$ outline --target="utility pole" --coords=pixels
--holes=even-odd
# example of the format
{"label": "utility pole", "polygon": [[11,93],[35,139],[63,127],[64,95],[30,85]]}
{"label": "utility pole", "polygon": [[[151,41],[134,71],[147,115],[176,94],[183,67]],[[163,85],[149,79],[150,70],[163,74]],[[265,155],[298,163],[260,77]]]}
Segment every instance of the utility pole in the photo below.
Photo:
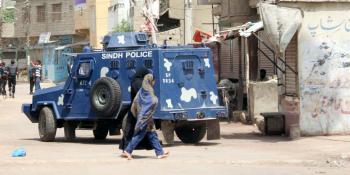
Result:
{"label": "utility pole", "polygon": [[30,30],[29,31],[30,25],[30,6],[31,8],[30,0],[26,0],[24,3],[24,6],[26,11],[25,15],[25,19],[24,23],[25,22],[26,31],[25,35],[26,33],[26,44],[25,49],[27,61],[28,71],[30,67],[30,57],[29,52],[30,42],[30,38],[29,34]]}
{"label": "utility pole", "polygon": [[185,0],[185,9],[184,18],[185,32],[184,30],[185,36],[185,44],[193,43],[192,42],[192,35],[193,27],[192,29],[193,24],[192,19],[192,0]]}
{"label": "utility pole", "polygon": [[3,0],[1,0],[0,7],[0,55],[1,53],[0,58],[0,60],[2,60],[3,48],[2,34],[3,18],[3,11],[2,13],[3,5]]}
{"label": "utility pole", "polygon": [[213,33],[212,33],[214,37],[215,33],[215,23],[213,11],[214,7],[213,3],[211,6],[212,10],[211,8],[212,16],[212,27]]}

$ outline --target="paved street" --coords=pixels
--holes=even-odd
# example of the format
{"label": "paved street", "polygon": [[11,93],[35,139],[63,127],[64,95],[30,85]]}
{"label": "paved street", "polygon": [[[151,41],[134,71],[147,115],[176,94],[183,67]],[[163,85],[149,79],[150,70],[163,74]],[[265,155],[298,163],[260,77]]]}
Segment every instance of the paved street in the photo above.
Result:
{"label": "paved street", "polygon": [[[56,175],[81,174],[128,174],[132,175],[143,174],[192,174],[211,175],[238,174],[242,175],[249,174],[287,175],[314,174],[350,174],[350,136],[317,137],[303,138],[293,142],[283,137],[271,137],[261,136],[253,126],[222,123],[222,139],[218,141],[204,141],[197,145],[185,145],[177,141],[175,145],[167,148],[171,153],[169,158],[162,160],[156,160],[153,151],[135,151],[135,159],[130,161],[120,158],[120,152],[117,147],[121,137],[117,136],[109,137],[107,141],[99,142],[93,140],[92,131],[77,131],[78,139],[72,143],[65,142],[63,138],[63,129],[58,130],[57,141],[52,143],[45,143],[38,140],[37,125],[30,122],[21,111],[21,103],[30,102],[31,96],[27,95],[28,84],[19,84],[16,99],[0,99],[0,175],[23,174],[35,175],[44,174]],[[23,158],[12,158],[11,153],[14,149],[24,147],[27,151],[27,156]]]}

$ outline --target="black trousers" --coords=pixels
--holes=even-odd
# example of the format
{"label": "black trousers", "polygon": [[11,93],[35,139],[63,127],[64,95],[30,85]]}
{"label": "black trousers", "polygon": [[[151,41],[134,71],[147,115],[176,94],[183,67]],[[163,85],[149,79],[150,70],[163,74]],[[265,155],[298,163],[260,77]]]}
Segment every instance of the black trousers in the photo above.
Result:
{"label": "black trousers", "polygon": [[[132,138],[134,135],[134,131],[137,120],[132,114],[130,110],[126,116],[125,115],[126,119],[125,128],[123,128],[123,136],[120,144],[119,145],[119,149],[121,150],[125,150],[128,145],[132,139]],[[147,137],[144,137],[141,142],[137,145],[136,149],[139,150],[145,149],[148,150],[152,150],[153,148]]]}
{"label": "black trousers", "polygon": [[34,77],[30,77],[29,79],[30,87],[30,92],[32,93],[33,92],[34,84]]}
{"label": "black trousers", "polygon": [[0,94],[2,95],[6,95],[6,88],[7,80],[5,79],[0,79]]}
{"label": "black trousers", "polygon": [[8,81],[8,85],[9,93],[13,92],[11,93],[14,94],[15,92],[16,80],[16,76],[9,76]]}

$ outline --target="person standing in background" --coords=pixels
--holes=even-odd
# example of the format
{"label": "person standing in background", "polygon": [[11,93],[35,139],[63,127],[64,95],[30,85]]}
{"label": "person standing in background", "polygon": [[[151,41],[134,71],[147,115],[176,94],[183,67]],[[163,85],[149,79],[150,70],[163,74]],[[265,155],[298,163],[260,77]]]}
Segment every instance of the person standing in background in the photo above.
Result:
{"label": "person standing in background", "polygon": [[7,67],[9,75],[8,78],[8,82],[9,96],[13,98],[14,98],[16,82],[16,78],[18,74],[18,70],[17,65],[16,65],[14,60],[11,60],[11,64]]}
{"label": "person standing in background", "polygon": [[5,64],[4,62],[0,62],[0,94],[2,95],[6,95],[6,90],[5,90],[7,78],[5,77],[7,76],[6,73]]}
{"label": "person standing in background", "polygon": [[35,90],[37,90],[41,89],[40,85],[42,74],[42,67],[41,62],[40,60],[36,60],[36,62],[34,63],[32,62],[33,69],[34,73],[34,78]]}
{"label": "person standing in background", "polygon": [[1,65],[3,72],[3,74],[1,79],[2,83],[0,88],[1,96],[2,94],[5,98],[7,94],[6,93],[6,86],[8,78],[8,74],[9,74],[7,69],[6,68],[6,63],[4,62],[2,62],[2,67]]}
{"label": "person standing in background", "polygon": [[30,68],[29,66],[28,75],[29,79],[30,91],[30,95],[31,95],[33,94],[34,82],[35,84],[34,80],[35,82],[34,76],[35,78],[35,70],[33,66],[31,66]]}
{"label": "person standing in background", "polygon": [[260,76],[259,81],[268,81],[267,73],[265,69],[260,69]]}

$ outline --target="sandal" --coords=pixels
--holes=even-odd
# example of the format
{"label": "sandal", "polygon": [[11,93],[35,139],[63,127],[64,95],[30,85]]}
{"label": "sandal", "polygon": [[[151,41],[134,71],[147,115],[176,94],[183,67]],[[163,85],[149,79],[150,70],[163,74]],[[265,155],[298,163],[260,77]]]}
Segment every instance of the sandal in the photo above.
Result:
{"label": "sandal", "polygon": [[132,157],[132,155],[125,151],[123,151],[123,154],[122,152],[121,157],[126,158],[129,160],[130,160],[134,159]]}

